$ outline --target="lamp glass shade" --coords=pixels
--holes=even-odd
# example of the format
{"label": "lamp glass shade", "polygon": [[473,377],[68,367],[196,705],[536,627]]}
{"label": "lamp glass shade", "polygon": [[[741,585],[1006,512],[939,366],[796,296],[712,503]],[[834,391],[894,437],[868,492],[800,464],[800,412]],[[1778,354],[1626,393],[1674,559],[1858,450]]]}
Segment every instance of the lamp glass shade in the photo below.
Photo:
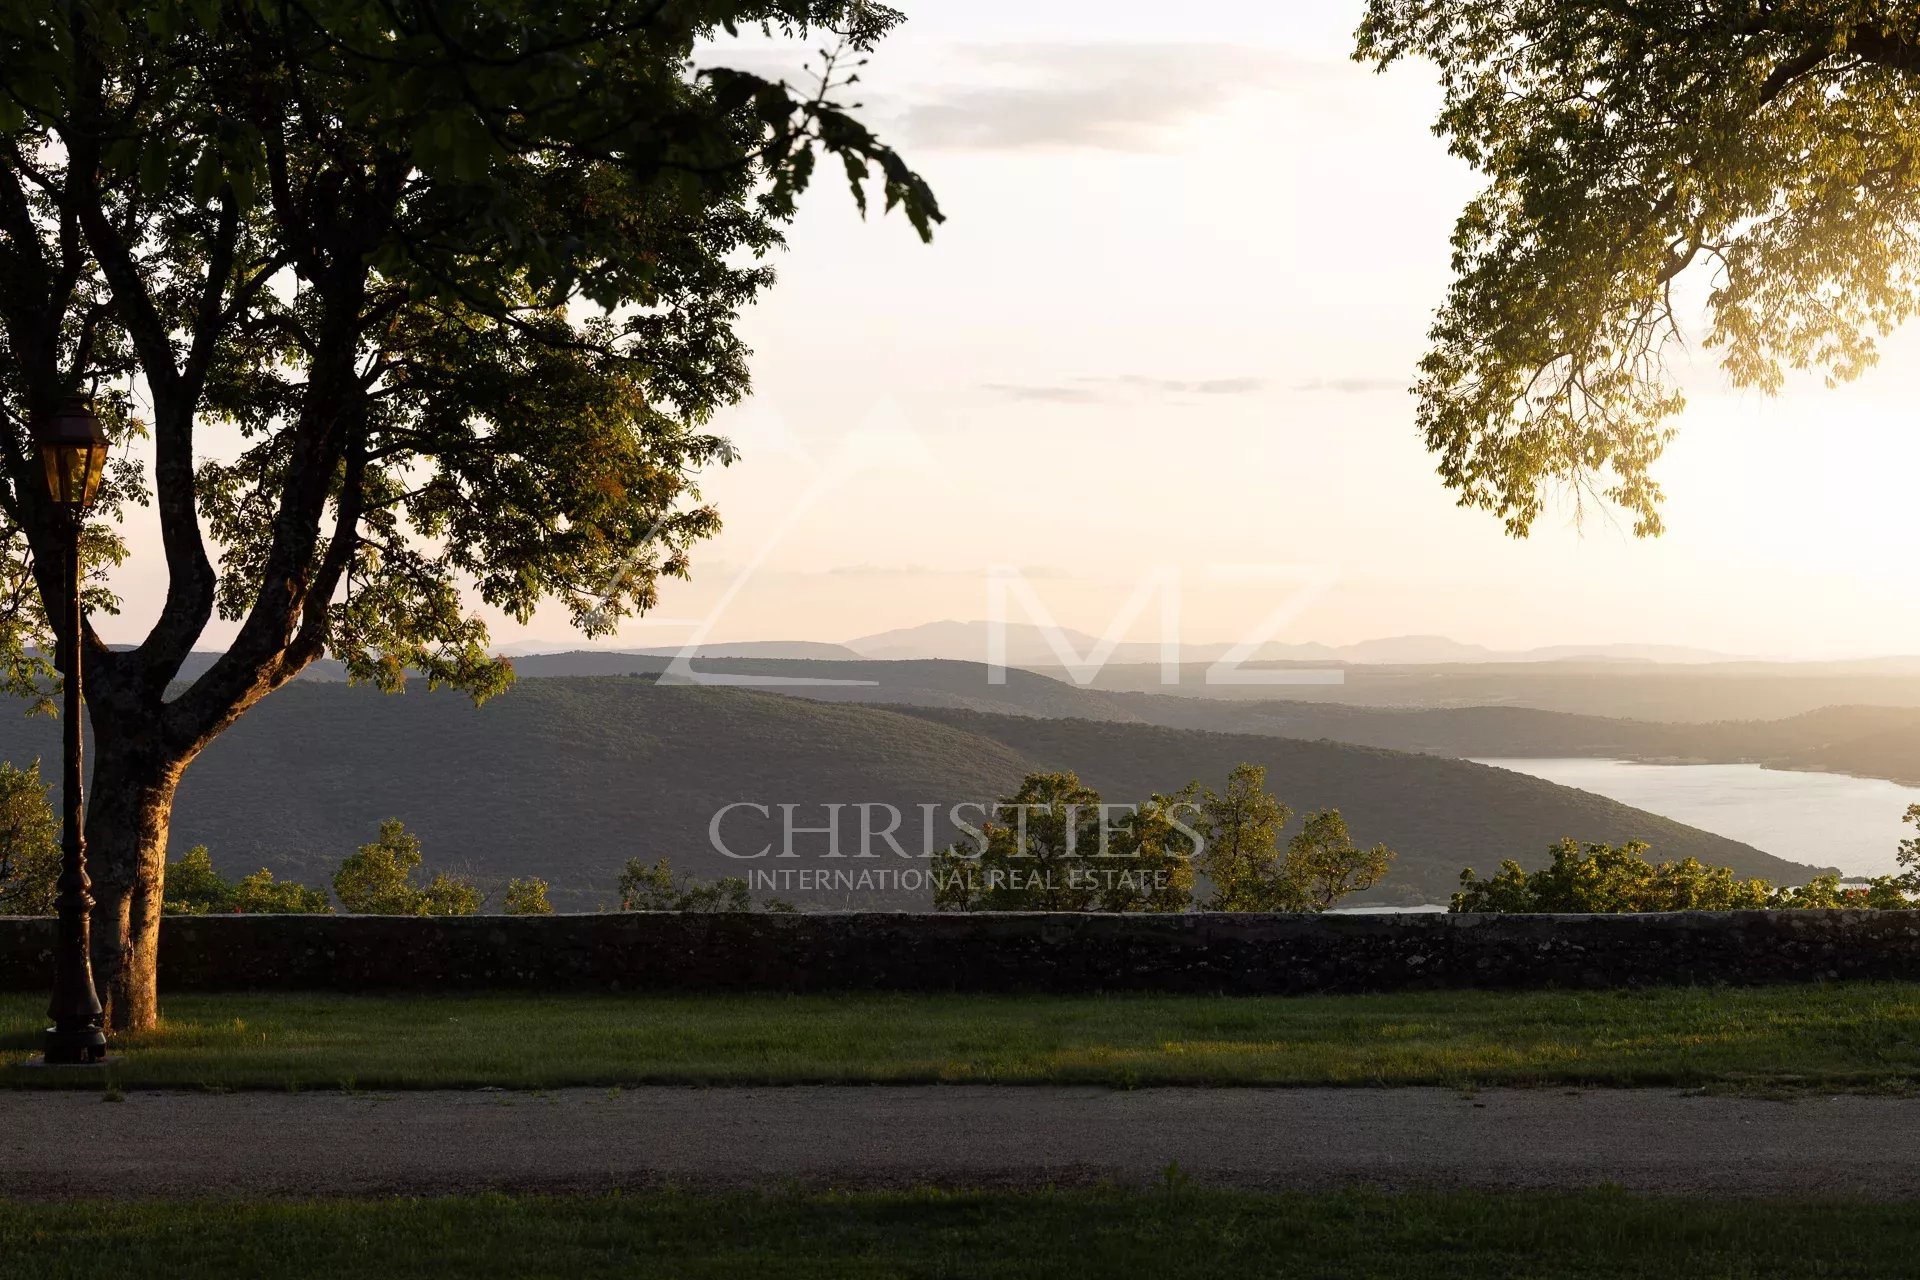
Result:
{"label": "lamp glass shade", "polygon": [[57,504],[77,511],[89,505],[97,495],[109,450],[107,435],[85,399],[76,397],[65,402],[59,412],[35,425],[35,445],[41,457],[51,498]]}

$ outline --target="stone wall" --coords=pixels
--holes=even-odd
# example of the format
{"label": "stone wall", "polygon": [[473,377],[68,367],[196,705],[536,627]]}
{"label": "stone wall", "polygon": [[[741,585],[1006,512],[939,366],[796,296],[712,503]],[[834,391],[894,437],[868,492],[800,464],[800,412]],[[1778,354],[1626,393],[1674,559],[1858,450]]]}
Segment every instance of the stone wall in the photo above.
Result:
{"label": "stone wall", "polygon": [[[494,989],[565,991],[934,991],[1294,993],[1459,988],[1593,987],[1920,977],[1920,912],[1752,912],[1624,916],[1256,915],[650,914],[448,918],[219,916],[167,918],[162,929],[162,988],[170,991],[263,990],[412,991]],[[53,921],[0,919],[0,990],[41,991],[49,984]]]}

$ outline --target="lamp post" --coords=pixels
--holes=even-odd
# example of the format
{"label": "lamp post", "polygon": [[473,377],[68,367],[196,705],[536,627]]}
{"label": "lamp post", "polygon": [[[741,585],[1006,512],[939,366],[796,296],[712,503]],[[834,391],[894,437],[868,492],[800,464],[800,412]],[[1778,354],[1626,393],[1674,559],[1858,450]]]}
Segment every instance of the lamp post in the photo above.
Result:
{"label": "lamp post", "polygon": [[53,1024],[46,1032],[44,1060],[48,1066],[97,1063],[106,1056],[102,1009],[93,978],[90,954],[90,914],[93,903],[87,871],[83,826],[83,694],[81,674],[83,617],[80,542],[85,510],[96,495],[108,453],[107,436],[85,397],[69,397],[55,414],[35,420],[33,434],[58,520],[65,557],[59,633],[64,681],[63,855],[56,902],[58,925],[53,991],[48,1012]]}

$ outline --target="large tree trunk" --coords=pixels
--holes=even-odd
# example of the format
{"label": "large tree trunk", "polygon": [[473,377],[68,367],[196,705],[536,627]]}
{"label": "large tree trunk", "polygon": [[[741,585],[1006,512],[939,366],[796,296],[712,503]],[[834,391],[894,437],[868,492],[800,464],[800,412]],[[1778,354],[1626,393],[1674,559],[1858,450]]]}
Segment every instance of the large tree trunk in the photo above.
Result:
{"label": "large tree trunk", "polygon": [[94,759],[85,826],[96,903],[92,928],[94,973],[110,1031],[141,1031],[158,1025],[157,988],[159,928],[169,825],[175,792],[185,764],[163,749],[157,725],[128,733],[123,726],[107,725],[92,745]]}

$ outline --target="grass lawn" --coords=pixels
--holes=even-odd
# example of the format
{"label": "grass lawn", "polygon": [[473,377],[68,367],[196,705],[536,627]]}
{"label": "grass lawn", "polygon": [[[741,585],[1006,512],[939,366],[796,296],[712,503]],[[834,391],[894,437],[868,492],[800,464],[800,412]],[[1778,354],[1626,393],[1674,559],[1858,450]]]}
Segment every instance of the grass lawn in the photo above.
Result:
{"label": "grass lawn", "polygon": [[[1458,992],[1307,998],[874,996],[456,996],[440,997],[178,995],[164,1000],[164,1028],[115,1047],[121,1061],[103,1076],[116,1085],[239,1089],[607,1086],[646,1083],[921,1082],[1455,1086],[1556,1084],[1908,1091],[1920,1070],[1920,984],[1860,984],[1739,989],[1666,988],[1635,992]],[[0,996],[0,1086],[56,1087],[70,1078],[20,1068],[39,1046],[41,998]],[[86,1074],[79,1087],[100,1088],[104,1077]]]}
{"label": "grass lawn", "polygon": [[1195,1190],[1175,1185],[1160,1191],[1087,1190],[1032,1193],[888,1193],[707,1196],[665,1192],[587,1199],[477,1198],[370,1202],[0,1205],[0,1278],[153,1276],[342,1277],[735,1277],[858,1280],[863,1277],[1285,1276],[1390,1280],[1396,1277],[1689,1277],[1872,1277],[1909,1274],[1920,1243],[1920,1212],[1908,1206],[1642,1199],[1619,1194],[1275,1195]]}

